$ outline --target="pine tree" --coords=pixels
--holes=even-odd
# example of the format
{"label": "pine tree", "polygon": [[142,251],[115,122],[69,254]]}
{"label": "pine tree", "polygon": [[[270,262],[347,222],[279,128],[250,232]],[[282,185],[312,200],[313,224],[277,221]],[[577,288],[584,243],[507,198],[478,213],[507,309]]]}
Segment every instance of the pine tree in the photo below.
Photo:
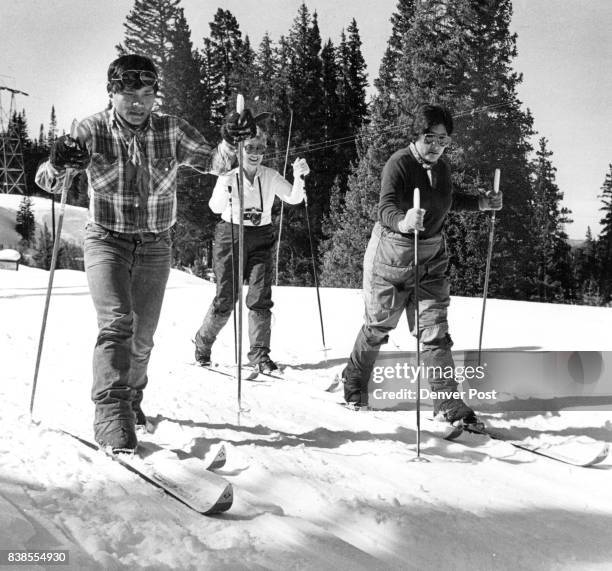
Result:
{"label": "pine tree", "polygon": [[[33,256],[33,261],[35,262],[35,266],[42,269],[49,270],[51,265],[53,249],[53,239],[51,233],[47,224],[45,223],[36,240],[36,250]],[[60,269],[59,259],[58,255],[58,261],[57,268]]]}
{"label": "pine tree", "polygon": [[32,209],[32,202],[30,197],[24,196],[21,201],[16,216],[16,231],[22,236],[24,240],[29,241],[33,239],[35,232],[35,218]]}
{"label": "pine tree", "polygon": [[55,109],[54,104],[52,106],[50,117],[49,127],[47,135],[47,139],[49,146],[56,140],[57,136],[57,121]]}
{"label": "pine tree", "polygon": [[[390,125],[397,121],[399,113],[396,107],[391,114],[387,110],[395,95],[389,86],[389,91],[381,91],[373,102],[371,122],[363,126],[360,134],[361,146],[357,149],[359,161],[349,178],[347,190],[343,197],[340,187],[336,186],[331,200],[333,207],[325,224],[326,237],[321,245],[322,267],[321,280],[324,285],[339,287],[360,287],[362,279],[362,260],[372,227],[377,218],[380,178],[384,163],[394,150],[406,144],[399,144],[386,134]],[[396,15],[392,19],[394,26],[391,37],[407,35],[412,28],[412,22]],[[397,58],[383,58],[380,75],[385,77],[398,74]],[[398,8],[403,15],[406,2],[399,2]],[[375,82],[386,90],[384,82]],[[389,69],[382,68],[389,65]]]}
{"label": "pine tree", "polygon": [[47,146],[47,140],[45,136],[44,130],[44,126],[41,122],[40,126],[39,133],[37,144],[39,148],[43,148]]}
{"label": "pine tree", "polygon": [[609,170],[606,174],[604,182],[601,188],[601,193],[600,198],[602,202],[600,209],[603,215],[600,221],[602,228],[597,243],[597,247],[598,277],[599,287],[605,303],[608,303],[612,298],[612,164],[609,164]]}
{"label": "pine tree", "polygon": [[324,140],[337,139],[340,135],[340,126],[343,125],[343,120],[348,114],[343,112],[340,106],[339,88],[340,70],[337,60],[336,50],[330,38],[321,49],[322,75]]}
{"label": "pine tree", "polygon": [[323,118],[321,114],[321,103],[323,98],[322,75],[322,63],[320,57],[320,53],[322,45],[316,12],[312,17],[303,3],[298,10],[298,14],[289,32],[288,41],[290,48],[288,85],[291,95],[290,104],[294,112],[294,124],[295,142],[314,140],[319,141],[323,134]]}
{"label": "pine tree", "polygon": [[210,37],[204,38],[204,47],[203,58],[211,96],[212,118],[214,122],[220,126],[222,120],[230,109],[226,106],[230,103],[232,93],[232,73],[239,60],[240,56],[244,54],[242,34],[236,19],[230,11],[219,8],[210,24]]}
{"label": "pine tree", "polygon": [[260,83],[258,92],[262,106],[266,109],[276,109],[278,102],[277,97],[282,86],[278,85],[277,79],[279,72],[279,68],[277,56],[273,43],[268,33],[266,33],[263,38],[254,59],[253,65]]}
{"label": "pine tree", "polygon": [[[538,237],[530,226],[533,204],[532,189],[530,180],[531,168],[528,158],[531,148],[529,138],[533,133],[531,114],[521,110],[516,91],[522,77],[512,70],[512,60],[516,55],[516,38],[509,30],[512,8],[510,0],[495,2],[488,0],[480,3],[460,2],[455,5],[455,18],[466,31],[463,37],[469,57],[462,70],[463,80],[456,82],[454,97],[459,105],[454,106],[460,117],[456,122],[457,133],[455,139],[458,146],[454,161],[458,187],[471,192],[478,187],[491,188],[493,171],[496,167],[502,170],[502,189],[511,190],[504,195],[504,210],[497,217],[494,256],[491,268],[490,292],[492,296],[528,299],[537,294],[536,264],[532,258],[517,253],[532,251]],[[480,295],[484,278],[488,225],[483,223],[484,214],[452,215],[450,220],[456,239],[450,240],[451,264],[455,268],[454,290],[469,295]],[[461,248],[466,256],[460,259]]]}
{"label": "pine tree", "polygon": [[25,109],[21,112],[14,112],[10,119],[8,129],[9,131],[19,138],[22,152],[30,149],[32,145],[32,142],[29,138],[27,121],[25,113]]}
{"label": "pine tree", "polygon": [[171,60],[170,53],[173,48],[171,41],[177,20],[180,16],[179,0],[135,0],[134,5],[124,23],[125,33],[124,43],[116,46],[119,55],[136,54],[147,56],[153,60],[157,67],[160,88],[158,94],[159,102],[163,101],[167,84],[166,77],[170,70]]}
{"label": "pine tree", "polygon": [[598,281],[599,267],[597,256],[597,243],[593,238],[592,232],[590,226],[586,230],[585,240],[583,244],[575,250],[573,257],[573,273],[575,288],[578,290],[575,297],[580,302],[587,305],[603,305],[603,298],[601,295]]}
{"label": "pine tree", "polygon": [[[299,147],[300,151],[289,158],[291,162],[299,156],[308,156],[308,161],[312,164],[322,165],[328,151],[320,145],[311,151],[309,147],[324,140],[325,129],[324,124],[324,94],[322,80],[321,40],[317,14],[311,15],[306,5],[302,4],[286,39],[281,39],[278,58],[284,68],[281,79],[286,82],[288,107],[283,114],[287,120],[293,110],[293,122],[291,148]],[[279,281],[289,284],[312,284],[311,255],[303,206],[284,208],[283,234],[279,270]],[[308,205],[314,244],[316,248],[321,232],[321,222],[328,205],[332,181],[325,174],[325,166],[320,171],[317,165],[317,170],[307,177],[306,186],[309,199]]]}
{"label": "pine tree", "polygon": [[191,32],[185,17],[183,8],[177,7],[176,17],[173,25],[168,32],[168,44],[167,65],[164,82],[165,86],[163,99],[160,106],[161,111],[179,116],[200,130],[205,131],[210,128],[210,96],[200,78],[201,62],[199,53],[193,50],[191,38]]}
{"label": "pine tree", "polygon": [[368,83],[367,79],[366,64],[361,51],[362,42],[360,36],[356,20],[353,18],[347,29],[348,37],[346,41],[346,46],[342,51],[344,55],[341,68],[345,86],[344,93],[344,102],[346,106],[350,111],[351,121],[351,129],[358,130],[361,126],[363,121],[367,114],[366,91]]}
{"label": "pine tree", "polygon": [[392,30],[380,67],[379,77],[373,82],[380,95],[387,93],[393,93],[397,88],[397,73],[396,75],[397,64],[403,52],[405,38],[412,25],[418,0],[399,0],[395,13],[391,16]]}
{"label": "pine tree", "polygon": [[538,299],[542,301],[564,300],[572,297],[573,290],[569,260],[570,254],[570,247],[568,243],[568,237],[564,230],[562,225],[569,223],[569,210],[561,205],[563,194],[559,190],[555,181],[555,169],[552,164],[551,159],[553,153],[548,148],[548,142],[543,136],[539,142],[539,147],[533,169],[535,173],[533,220],[531,226],[540,237],[532,253],[536,264],[537,272]]}
{"label": "pine tree", "polygon": [[252,49],[249,36],[246,35],[237,55],[237,61],[232,70],[230,81],[231,89],[237,93],[248,94],[257,93],[259,90],[259,80],[255,66],[255,59],[256,55],[254,50]]}
{"label": "pine tree", "polygon": [[335,185],[331,196],[329,217],[326,221],[324,227],[326,238],[321,245],[322,260],[321,283],[326,286],[360,288],[362,282],[363,256],[366,249],[371,229],[376,218],[381,166],[368,149],[368,155],[363,156],[349,177],[348,190],[343,198],[338,184]]}
{"label": "pine tree", "polygon": [[347,29],[348,35],[342,30],[340,43],[336,51],[337,81],[337,102],[330,116],[330,120],[333,127],[333,136],[338,142],[333,159],[337,165],[335,174],[339,177],[339,188],[342,196],[346,190],[346,183],[351,164],[357,158],[357,151],[354,136],[362,126],[367,115],[368,110],[366,100],[367,75],[365,61],[361,52],[361,40],[356,22],[354,18]]}

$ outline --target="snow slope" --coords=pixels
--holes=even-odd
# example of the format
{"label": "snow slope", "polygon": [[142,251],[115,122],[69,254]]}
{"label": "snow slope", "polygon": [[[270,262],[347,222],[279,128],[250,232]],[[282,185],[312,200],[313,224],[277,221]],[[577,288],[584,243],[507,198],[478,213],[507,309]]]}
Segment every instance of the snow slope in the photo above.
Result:
{"label": "snow slope", "polygon": [[[191,339],[214,293],[214,285],[173,270],[158,331],[143,408],[157,422],[156,439],[204,458],[225,441],[229,462],[221,472],[234,486],[235,504],[227,514],[206,518],[182,506],[111,461],[49,428],[61,425],[83,434],[90,431],[94,407],[89,400],[91,355],[96,333],[95,316],[83,273],[66,270],[57,271],[34,413],[40,425],[29,423],[29,400],[48,273],[23,266],[18,272],[0,271],[0,549],[69,548],[72,569],[609,569],[612,565],[612,459],[595,468],[576,468],[520,451],[502,442],[481,448],[442,441],[424,434],[422,444],[427,463],[415,463],[415,413],[352,413],[337,405],[342,396],[321,390],[342,366],[362,320],[361,294],[356,290],[322,289],[328,353],[322,353],[315,291],[307,288],[275,288],[272,356],[286,367],[291,380],[244,384],[243,403],[250,411],[237,416],[235,382],[194,366]],[[486,346],[499,348],[532,347],[555,350],[607,350],[612,322],[612,309],[489,300],[487,307]],[[483,417],[494,426],[528,440],[550,442],[567,435],[581,435],[603,441],[612,441],[612,415],[603,406],[585,411],[486,413]],[[480,300],[453,297],[450,319],[457,350],[477,347]],[[233,359],[233,334],[230,322],[214,348],[213,359],[229,364]],[[393,334],[388,349],[414,349],[404,322]]]}
{"label": "snow slope", "polygon": [[[23,195],[0,193],[0,244],[5,248],[13,248],[21,240],[21,236],[15,231],[15,218]],[[66,204],[62,233],[63,239],[82,245],[84,230],[87,218],[87,209]],[[37,232],[41,231],[45,223],[51,230],[51,214],[52,202],[50,198],[36,196],[31,197]],[[55,210],[57,219],[60,208],[59,201],[61,197],[57,196]]]}

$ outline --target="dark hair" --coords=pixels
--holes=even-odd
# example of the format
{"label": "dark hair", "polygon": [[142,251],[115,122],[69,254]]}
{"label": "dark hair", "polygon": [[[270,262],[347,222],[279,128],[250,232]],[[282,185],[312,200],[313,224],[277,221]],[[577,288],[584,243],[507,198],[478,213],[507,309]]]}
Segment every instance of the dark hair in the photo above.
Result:
{"label": "dark hair", "polygon": [[[130,70],[134,70],[151,71],[157,75],[157,69],[152,59],[146,56],[135,54],[129,54],[121,56],[113,61],[109,66],[107,73],[107,91],[110,93],[116,93],[122,91],[124,87],[122,81],[111,81],[120,75],[123,71]],[[153,86],[156,94],[159,88],[158,81]],[[138,88],[143,87],[142,83],[135,87]]]}
{"label": "dark hair", "polygon": [[448,135],[452,134],[454,126],[452,116],[446,108],[441,106],[428,104],[420,107],[415,114],[412,130],[412,135],[414,139],[418,138],[421,134],[428,132],[434,125],[441,124],[445,127]]}

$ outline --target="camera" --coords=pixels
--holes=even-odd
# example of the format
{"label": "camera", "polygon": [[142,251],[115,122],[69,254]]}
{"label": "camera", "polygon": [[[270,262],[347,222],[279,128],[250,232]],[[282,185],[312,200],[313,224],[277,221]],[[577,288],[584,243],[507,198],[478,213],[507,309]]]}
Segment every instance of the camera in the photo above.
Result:
{"label": "camera", "polygon": [[250,221],[254,226],[260,225],[262,216],[262,211],[256,208],[252,208],[245,210],[243,219],[246,221]]}

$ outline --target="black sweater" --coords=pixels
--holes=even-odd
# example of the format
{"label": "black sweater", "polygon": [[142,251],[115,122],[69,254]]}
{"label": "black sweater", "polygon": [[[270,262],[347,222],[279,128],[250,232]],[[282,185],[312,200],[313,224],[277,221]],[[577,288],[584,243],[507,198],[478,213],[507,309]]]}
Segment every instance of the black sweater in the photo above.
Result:
{"label": "black sweater", "polygon": [[413,192],[415,187],[420,188],[420,207],[426,210],[424,221],[424,230],[418,235],[422,238],[428,238],[440,234],[447,214],[451,208],[455,210],[478,210],[478,197],[463,193],[453,192],[448,162],[441,158],[432,168],[433,188],[426,171],[417,161],[407,147],[398,151],[391,156],[383,169],[378,213],[380,224],[399,233],[398,223],[404,218],[407,211],[413,207]]}

